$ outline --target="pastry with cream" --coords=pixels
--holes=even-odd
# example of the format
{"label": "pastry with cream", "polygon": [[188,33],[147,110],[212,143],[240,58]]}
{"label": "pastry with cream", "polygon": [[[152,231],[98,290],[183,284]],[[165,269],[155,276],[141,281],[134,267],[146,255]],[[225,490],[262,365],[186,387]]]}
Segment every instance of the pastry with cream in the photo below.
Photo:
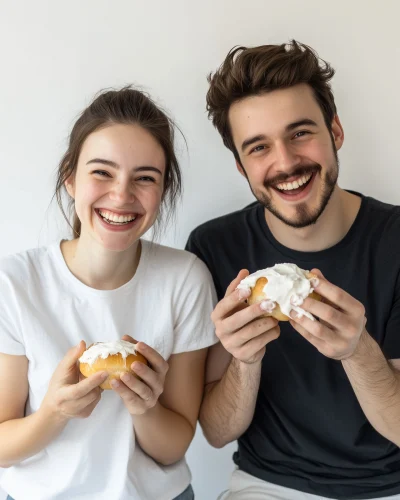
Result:
{"label": "pastry with cream", "polygon": [[98,342],[93,344],[87,348],[79,359],[80,365],[80,372],[86,377],[100,371],[105,371],[109,373],[109,377],[100,385],[101,389],[112,389],[110,383],[112,379],[120,379],[121,375],[128,372],[137,377],[137,376],[131,369],[132,363],[136,361],[148,364],[144,356],[137,351],[134,343],[122,340],[108,342]]}
{"label": "pastry with cream", "polygon": [[313,290],[318,284],[318,280],[317,276],[290,263],[284,263],[282,264],[277,264],[272,267],[257,271],[244,278],[237,287],[239,289],[251,289],[251,294],[247,300],[249,305],[265,301],[266,313],[262,316],[271,316],[280,321],[286,321],[290,320],[290,314],[293,309],[300,317],[304,315],[312,320],[316,319],[311,314],[300,307],[307,297],[313,298],[315,300],[321,300],[321,296]]}

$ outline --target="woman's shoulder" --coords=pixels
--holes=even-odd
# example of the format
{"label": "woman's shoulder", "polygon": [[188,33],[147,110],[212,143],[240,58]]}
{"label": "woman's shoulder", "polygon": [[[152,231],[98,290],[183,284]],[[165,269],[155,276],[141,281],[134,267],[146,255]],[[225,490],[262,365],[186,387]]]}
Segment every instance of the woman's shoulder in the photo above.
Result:
{"label": "woman's shoulder", "polygon": [[41,269],[51,257],[54,244],[51,245],[33,248],[9,255],[0,258],[0,281],[18,282],[28,284],[33,275],[37,276]]}
{"label": "woman's shoulder", "polygon": [[157,267],[159,273],[163,271],[171,275],[178,275],[186,277],[191,276],[198,279],[200,276],[205,277],[209,274],[208,270],[204,263],[195,255],[188,251],[152,242],[146,240],[141,242],[145,244],[144,246],[148,260],[150,261],[153,268]]}
{"label": "woman's shoulder", "polygon": [[163,263],[167,264],[171,266],[178,266],[192,265],[196,259],[195,255],[185,250],[175,248],[161,244],[146,240],[142,240],[142,243],[145,249],[148,258],[154,261],[158,260]]}

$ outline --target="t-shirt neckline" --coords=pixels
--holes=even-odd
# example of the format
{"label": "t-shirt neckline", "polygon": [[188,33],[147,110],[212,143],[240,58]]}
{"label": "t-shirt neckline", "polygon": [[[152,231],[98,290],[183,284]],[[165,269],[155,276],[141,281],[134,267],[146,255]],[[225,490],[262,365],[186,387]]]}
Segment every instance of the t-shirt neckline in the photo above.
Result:
{"label": "t-shirt neckline", "polygon": [[265,219],[264,208],[262,204],[257,204],[257,218],[263,233],[269,241],[283,256],[299,261],[309,262],[322,261],[332,257],[332,254],[338,253],[352,241],[355,234],[360,231],[363,219],[368,207],[368,198],[358,192],[347,190],[349,192],[361,198],[361,202],[359,210],[353,223],[344,237],[336,244],[326,249],[313,252],[290,249],[279,242],[273,235]]}
{"label": "t-shirt neckline", "polygon": [[149,241],[141,239],[141,253],[138,265],[135,273],[129,281],[116,289],[106,290],[95,289],[87,285],[81,281],[71,272],[66,263],[61,250],[62,239],[52,245],[51,250],[55,263],[60,273],[80,296],[85,295],[95,295],[99,297],[108,298],[111,296],[129,292],[134,285],[143,273],[144,264],[147,259]]}

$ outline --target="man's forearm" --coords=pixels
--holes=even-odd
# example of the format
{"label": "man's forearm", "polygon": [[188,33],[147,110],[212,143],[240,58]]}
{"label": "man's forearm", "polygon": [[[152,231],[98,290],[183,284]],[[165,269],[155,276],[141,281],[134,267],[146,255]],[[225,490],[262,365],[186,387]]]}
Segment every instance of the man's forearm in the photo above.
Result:
{"label": "man's forearm", "polygon": [[220,448],[237,439],[247,430],[253,418],[261,376],[261,362],[252,364],[245,364],[233,358],[223,378],[209,387],[206,391],[201,407],[199,420],[205,436],[208,441],[212,446]]}
{"label": "man's forearm", "polygon": [[384,356],[380,348],[373,338],[365,331],[361,337],[357,348],[353,355],[342,362],[344,368],[358,400],[366,416],[371,424],[378,432],[389,440],[400,446],[400,379],[399,372],[392,368]]}
{"label": "man's forearm", "polygon": [[164,465],[170,465],[183,458],[194,436],[195,430],[186,418],[179,414],[166,408],[159,401],[154,407],[142,415],[135,415],[133,419],[136,437],[139,444],[144,451],[156,461]]}
{"label": "man's forearm", "polygon": [[29,416],[4,422],[0,424],[0,467],[7,468],[35,455],[41,451],[61,433],[67,423],[67,420],[58,419],[44,410],[40,409],[38,411]]}

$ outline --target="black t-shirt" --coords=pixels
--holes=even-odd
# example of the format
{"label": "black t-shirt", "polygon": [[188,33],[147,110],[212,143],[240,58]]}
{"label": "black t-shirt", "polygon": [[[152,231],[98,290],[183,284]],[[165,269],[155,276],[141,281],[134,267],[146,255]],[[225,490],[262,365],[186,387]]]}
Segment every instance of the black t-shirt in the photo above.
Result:
{"label": "black t-shirt", "polygon": [[[261,381],[253,420],[248,429],[238,440],[238,450],[234,455],[234,461],[241,470],[266,481],[313,494],[338,499],[365,499],[400,494],[400,449],[374,430],[363,413],[340,361],[331,360],[321,354],[286,322],[280,322],[281,337],[268,345],[262,364]],[[201,225],[191,233],[186,247],[205,262],[213,276],[219,299],[223,297],[227,287],[242,268],[247,268],[251,273],[278,263],[292,262],[304,269],[319,268],[329,281],[345,290],[362,303],[366,308],[367,330],[379,344],[388,359],[400,359],[400,208],[355,193],[362,197],[360,210],[351,228],[342,241],[330,248],[316,252],[303,252],[292,250],[280,244],[273,236],[265,220],[264,209],[260,204],[254,203],[244,209]]]}

